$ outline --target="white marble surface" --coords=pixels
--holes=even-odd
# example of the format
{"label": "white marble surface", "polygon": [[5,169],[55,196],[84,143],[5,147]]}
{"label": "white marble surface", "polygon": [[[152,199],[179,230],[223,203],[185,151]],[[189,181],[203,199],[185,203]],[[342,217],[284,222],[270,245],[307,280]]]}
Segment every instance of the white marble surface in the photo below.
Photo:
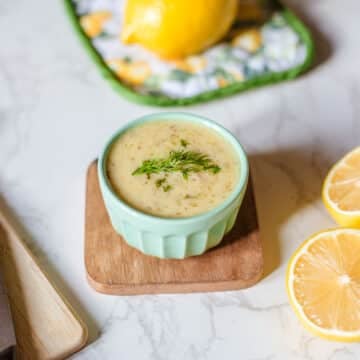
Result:
{"label": "white marble surface", "polygon": [[285,267],[290,255],[301,242],[314,231],[334,226],[319,198],[322,179],[332,162],[360,142],[360,74],[359,65],[360,3],[356,0],[291,1],[314,28],[320,55],[318,65],[310,72],[296,81],[265,88],[217,102],[190,107],[185,110],[211,117],[235,132],[250,154],[266,261],[266,275],[262,281],[248,290],[223,293],[162,296],[115,297],[97,294],[86,284],[83,260],[84,185],[87,165],[96,157],[105,141],[114,130],[134,117],[159,110],[130,103],[118,96],[101,77],[78,42],[64,13],[61,2],[15,0],[9,1],[1,0],[0,8],[0,193],[13,208],[31,235],[32,247],[56,283],[88,322],[94,341],[73,359],[175,359],[221,359],[278,360],[282,359],[347,360],[360,358],[360,346],[326,342],[312,336],[301,327],[288,304],[284,284]]}

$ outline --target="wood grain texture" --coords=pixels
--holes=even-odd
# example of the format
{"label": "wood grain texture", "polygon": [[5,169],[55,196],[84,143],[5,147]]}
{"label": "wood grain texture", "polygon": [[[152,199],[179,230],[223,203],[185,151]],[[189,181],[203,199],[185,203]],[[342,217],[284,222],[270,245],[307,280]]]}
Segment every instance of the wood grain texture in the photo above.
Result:
{"label": "wood grain texture", "polygon": [[0,272],[0,359],[11,359],[15,349],[16,341],[12,318],[10,311],[10,307],[8,301],[7,295],[2,283],[2,277]]}
{"label": "wood grain texture", "polygon": [[85,222],[85,263],[89,284],[96,290],[102,293],[117,295],[131,295],[142,294],[202,292],[232,290],[249,287],[257,282],[261,277],[263,269],[263,259],[262,246],[260,241],[256,210],[251,181],[233,230],[227,235],[219,246],[200,256],[192,257],[181,260],[166,260],[144,255],[137,250],[131,247],[113,230],[104,205],[99,187],[96,163],[92,163],[88,169],[87,182]]}
{"label": "wood grain texture", "polygon": [[61,296],[49,281],[47,277],[41,270],[36,260],[26,246],[9,216],[4,204],[0,200],[0,263],[6,286],[15,327],[17,341],[16,354],[16,359],[64,359],[84,346],[87,340],[87,329],[83,323],[77,316],[70,306]]}

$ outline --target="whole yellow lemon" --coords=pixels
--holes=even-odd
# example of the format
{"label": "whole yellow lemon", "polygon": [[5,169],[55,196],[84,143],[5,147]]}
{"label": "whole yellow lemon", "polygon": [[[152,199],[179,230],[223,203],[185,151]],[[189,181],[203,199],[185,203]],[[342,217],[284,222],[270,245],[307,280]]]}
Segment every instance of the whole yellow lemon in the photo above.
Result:
{"label": "whole yellow lemon", "polygon": [[127,44],[136,43],[140,44],[151,51],[166,59],[172,59],[181,58],[191,54],[197,53],[212,45],[222,38],[227,32],[235,19],[237,11],[238,0],[128,0],[125,9],[123,29],[121,35],[122,41]]}

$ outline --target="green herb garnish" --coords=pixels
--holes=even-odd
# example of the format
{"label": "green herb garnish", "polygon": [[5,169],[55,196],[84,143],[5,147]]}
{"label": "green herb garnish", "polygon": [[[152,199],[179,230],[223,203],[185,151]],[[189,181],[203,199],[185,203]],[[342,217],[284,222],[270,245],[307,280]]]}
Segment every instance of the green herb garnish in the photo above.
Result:
{"label": "green herb garnish", "polygon": [[168,185],[163,186],[163,191],[166,192],[167,192],[172,189],[172,186],[168,184]]}
{"label": "green herb garnish", "polygon": [[166,183],[163,187],[162,185],[167,182],[167,179],[165,178],[160,178],[162,179],[158,179],[155,183],[156,187],[159,188],[162,186],[162,188],[164,192],[168,192],[172,187],[171,185],[167,184]]}
{"label": "green herb garnish", "polygon": [[178,150],[180,151],[170,151],[168,158],[151,159],[143,161],[142,165],[135,170],[131,175],[138,175],[145,174],[148,176],[152,174],[176,172],[181,172],[185,180],[188,179],[189,173],[193,172],[195,173],[203,171],[208,171],[214,174],[218,173],[221,169],[218,165],[211,160],[207,155],[198,152],[192,151]]}
{"label": "green herb garnish", "polygon": [[166,179],[164,178],[160,179],[158,179],[155,184],[157,185],[155,186],[159,188],[160,187],[161,187],[164,182],[166,182]]}
{"label": "green herb garnish", "polygon": [[181,146],[186,147],[187,147],[188,144],[189,146],[189,142],[184,139],[181,139],[180,142]]}

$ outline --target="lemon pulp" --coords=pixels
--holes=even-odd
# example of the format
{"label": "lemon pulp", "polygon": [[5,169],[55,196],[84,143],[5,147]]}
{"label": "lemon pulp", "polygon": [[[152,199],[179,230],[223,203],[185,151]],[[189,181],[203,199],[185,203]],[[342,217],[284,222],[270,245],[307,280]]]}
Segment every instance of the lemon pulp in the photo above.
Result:
{"label": "lemon pulp", "polygon": [[306,327],[315,334],[330,340],[345,341],[358,341],[360,337],[360,230],[346,228],[325,231],[314,235],[296,251],[289,264],[287,276],[287,288],[291,304],[299,318]]}
{"label": "lemon pulp", "polygon": [[360,146],[349,153],[338,162],[334,166],[330,171],[324,183],[323,190],[323,200],[326,207],[332,216],[340,225],[360,228]]}

